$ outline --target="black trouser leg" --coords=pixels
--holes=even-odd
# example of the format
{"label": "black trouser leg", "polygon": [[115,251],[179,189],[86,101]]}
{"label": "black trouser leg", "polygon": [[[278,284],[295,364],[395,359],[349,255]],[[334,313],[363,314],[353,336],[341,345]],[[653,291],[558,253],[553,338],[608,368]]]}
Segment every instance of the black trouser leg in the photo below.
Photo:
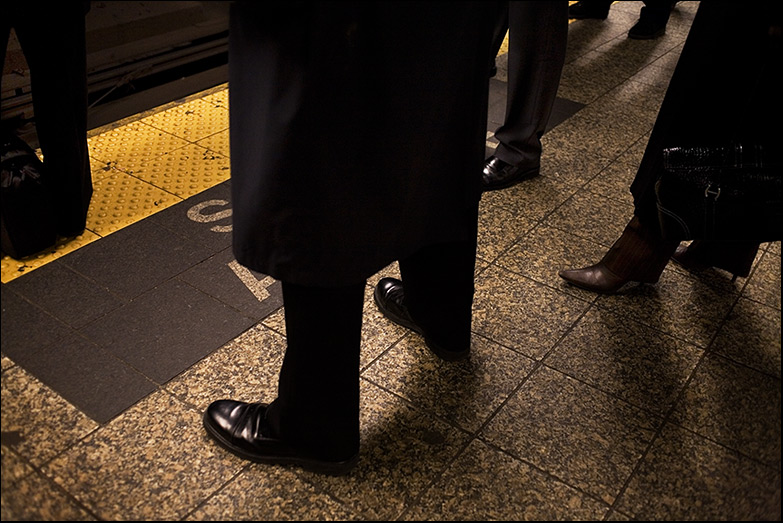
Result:
{"label": "black trouser leg", "polygon": [[64,236],[72,236],[83,232],[93,190],[87,143],[87,89],[84,9],[81,2],[59,3],[53,2],[42,9],[31,6],[21,10],[14,22],[15,30],[31,72],[31,84],[36,130],[49,183],[55,196],[54,202],[58,233]]}
{"label": "black trouser leg", "polygon": [[495,136],[499,142],[495,155],[506,163],[534,167],[539,164],[542,151],[541,138],[546,129],[555,100],[565,59],[568,27],[568,3],[563,1],[527,2],[509,2],[508,18],[509,34],[507,103],[504,124],[495,131]]}
{"label": "black trouser leg", "polygon": [[287,347],[279,378],[278,397],[269,408],[267,417],[276,435],[304,454],[325,460],[342,461],[359,452],[359,362],[365,282],[345,287],[325,288],[303,286],[282,282],[286,327]]}
{"label": "black trouser leg", "polygon": [[425,331],[425,336],[444,349],[459,352],[470,348],[476,245],[475,241],[443,243],[427,247],[399,262],[400,270],[405,293],[405,304],[414,321]]}

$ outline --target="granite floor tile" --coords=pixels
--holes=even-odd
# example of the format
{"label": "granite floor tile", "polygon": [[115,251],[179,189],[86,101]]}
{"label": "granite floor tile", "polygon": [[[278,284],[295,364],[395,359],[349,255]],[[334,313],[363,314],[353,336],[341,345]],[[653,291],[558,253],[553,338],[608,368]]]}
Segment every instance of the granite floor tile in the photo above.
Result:
{"label": "granite floor tile", "polygon": [[[781,310],[781,257],[779,251],[775,253],[773,248],[768,251],[758,262],[743,291],[743,296],[777,309]],[[780,243],[776,241],[776,244],[779,248]]]}
{"label": "granite floor tile", "polygon": [[[725,295],[743,293],[750,278],[739,278],[734,279],[734,275],[727,271],[713,267],[709,267],[703,270],[692,271],[680,265],[672,258],[665,269],[678,272],[687,275],[687,280],[697,281],[701,285],[706,285],[718,293]],[[763,251],[759,250],[753,263],[752,261],[751,277],[755,267],[763,257]],[[683,242],[682,245],[686,245],[690,242]]]}
{"label": "granite floor tile", "polygon": [[488,418],[509,396],[517,388],[533,369],[534,362],[520,354],[474,335],[469,359],[458,362],[447,362],[432,354],[419,336],[409,336],[394,346],[372,367],[363,373],[363,377],[392,392],[434,415],[458,426],[474,434]]}
{"label": "granite floor tile", "polygon": [[546,365],[638,407],[642,408],[662,417],[670,411],[704,353],[700,348],[629,320],[625,317],[600,309],[594,308],[589,311],[544,360]]}
{"label": "granite floor tile", "polygon": [[670,421],[772,467],[779,467],[781,452],[781,383],[779,377],[772,377],[730,362],[721,357],[709,355],[697,369],[675,409]]}
{"label": "granite floor tile", "polygon": [[576,153],[549,146],[547,135],[542,136],[542,168],[541,177],[552,182],[561,187],[561,191],[565,196],[569,196],[579,188],[594,177],[612,162],[597,153]]}
{"label": "granite floor tile", "polygon": [[593,302],[596,298],[596,294],[569,284],[557,274],[561,270],[586,266],[599,261],[605,252],[605,247],[545,224],[541,224],[514,244],[510,249],[496,261],[498,266],[584,300]]}
{"label": "granite floor tile", "polygon": [[482,196],[482,207],[495,208],[503,208],[514,216],[521,216],[531,220],[539,221],[561,205],[576,192],[576,188],[564,183],[555,176],[542,176],[522,182],[506,190],[485,192]]}
{"label": "granite floor tile", "polygon": [[611,310],[703,348],[707,347],[717,332],[721,322],[739,297],[737,287],[733,290],[729,287],[714,287],[695,278],[690,275],[671,268],[670,263],[656,284],[629,284],[614,295],[601,295],[595,302],[597,306]]}
{"label": "granite floor tile", "polygon": [[636,82],[648,85],[656,89],[668,89],[670,79],[673,71],[679,59],[682,49],[681,44],[672,48],[664,55],[647,67],[641,69],[628,79],[631,82]]}
{"label": "granite floor tile", "polygon": [[616,161],[609,165],[591,180],[585,187],[589,192],[609,198],[617,200],[622,203],[624,208],[628,205],[633,205],[633,197],[630,191],[630,187],[638,171],[639,164],[635,163]]}
{"label": "granite floor tile", "polygon": [[260,324],[249,329],[188,369],[165,385],[165,389],[185,404],[191,405],[202,413],[211,402],[221,399],[232,399],[240,401],[254,402],[258,401],[271,402],[277,395],[278,377],[286,346],[285,337]]}
{"label": "granite floor tile", "polygon": [[593,104],[589,105],[563,124],[549,132],[549,145],[567,150],[597,154],[609,159],[614,159],[625,151],[652,129],[656,114],[654,110],[620,104],[610,99],[599,98],[600,107],[593,108]]}
{"label": "granite floor tile", "polygon": [[[607,20],[573,20],[569,25],[566,65],[545,135],[540,176],[482,196],[472,355],[467,362],[445,363],[430,354],[420,337],[384,318],[371,299],[375,283],[383,276],[400,277],[396,262],[367,279],[361,350],[361,447],[359,464],[348,476],[336,478],[309,473],[297,468],[248,463],[219,448],[204,432],[200,416],[208,403],[222,396],[251,401],[273,399],[286,343],[285,312],[279,301],[258,313],[261,275],[237,274],[230,265],[231,210],[227,84],[147,112],[92,132],[89,142],[97,198],[88,218],[90,233],[58,246],[48,257],[2,266],[14,275],[2,291],[2,519],[55,520],[779,520],[780,512],[780,241],[762,245],[751,276],[733,282],[726,271],[691,272],[670,263],[658,284],[630,285],[614,296],[597,295],[565,284],[556,271],[596,263],[621,233],[632,212],[629,188],[699,2],[676,2],[663,37],[647,41],[628,39],[627,30],[637,21],[644,2],[614,2]],[[485,153],[493,154],[497,142],[492,133],[504,121],[508,55],[500,55],[497,75],[491,79]],[[152,395],[133,397],[117,368],[156,374],[161,385],[142,376]],[[99,353],[73,340],[83,334],[99,336]],[[74,397],[104,397],[102,415]]]}
{"label": "granite floor tile", "polygon": [[609,15],[605,20],[586,19],[582,20],[572,20],[569,25],[566,63],[570,63],[578,57],[611,41],[620,37],[624,37],[628,29],[638,17],[638,10],[634,13],[634,2],[629,2],[630,10],[626,8],[625,3],[616,2],[610,10]]}
{"label": "granite floor tile", "polygon": [[559,479],[609,504],[613,502],[646,451],[662,421],[646,412],[574,379],[546,367],[540,367],[481,432],[482,439],[547,472]]}
{"label": "granite floor tile", "polygon": [[482,203],[479,216],[477,247],[477,257],[489,262],[494,261],[502,252],[513,244],[516,239],[527,232],[534,226],[534,222],[524,216],[516,214],[505,208],[500,206]]}
{"label": "granite floor tile", "polygon": [[548,225],[564,230],[591,241],[610,247],[622,233],[627,223],[633,215],[633,207],[615,200],[583,191],[577,193],[563,205],[555,210],[545,221]]}
{"label": "granite floor tile", "polygon": [[[643,110],[649,115],[652,110],[652,115],[657,115],[669,84],[661,85],[655,82],[645,81],[645,76],[639,76],[638,80],[629,80],[615,87],[606,93],[603,97],[613,100],[617,103],[626,106],[630,109],[633,107],[638,107]],[[661,58],[656,61],[656,64],[663,63]],[[640,70],[633,78],[643,74]],[[655,72],[661,74],[660,69]]]}
{"label": "granite floor tile", "polygon": [[[608,52],[588,51],[573,59],[565,63],[562,71],[561,80],[558,90],[558,96],[588,105],[629,78],[629,76],[637,71],[639,67],[624,71],[622,69],[612,68],[611,57],[616,56]],[[612,39],[610,43],[619,42],[619,39]],[[569,31],[569,40],[573,32]],[[572,23],[572,27],[578,27]]]}
{"label": "granite floor tile", "polygon": [[742,297],[729,314],[710,348],[714,352],[734,361],[779,379],[781,375],[781,314],[780,309],[775,309]]}
{"label": "granite floor tile", "polygon": [[246,462],[221,450],[208,437],[202,427],[201,414],[189,408],[164,391],[159,391],[144,400],[52,461],[43,469],[44,473],[72,495],[101,520],[179,520],[214,493],[240,471]]}
{"label": "granite floor tile", "polygon": [[489,339],[536,360],[541,359],[589,307],[588,303],[566,294],[560,293],[533,281],[499,268],[492,267],[480,275],[476,282],[476,293],[473,306],[473,331]]}
{"label": "granite floor tile", "polygon": [[[411,335],[409,330],[392,322],[380,312],[374,302],[373,295],[374,286],[383,274],[393,277],[399,278],[398,270],[396,264],[375,276],[369,280],[365,295],[362,324],[360,363],[360,368],[364,369],[371,365],[387,349],[403,337]],[[262,324],[283,336],[286,334],[285,321],[285,308],[281,308],[263,319]],[[375,282],[370,287],[370,281]]]}
{"label": "granite floor tile", "polygon": [[366,369],[375,364],[376,360],[390,347],[406,336],[414,336],[410,330],[394,323],[383,315],[378,309],[374,301],[373,295],[374,287],[368,285],[365,294],[362,324],[360,361],[360,369]]}
{"label": "granite floor tile", "polygon": [[97,429],[99,425],[20,367],[16,366],[2,372],[1,418],[2,432],[2,445],[6,446],[33,465],[39,467],[45,464]]}
{"label": "granite floor tile", "polygon": [[390,264],[379,271],[367,279],[368,292],[372,293],[377,284],[382,278],[389,277],[400,279],[401,277],[399,270],[399,265],[397,261]]}
{"label": "granite floor tile", "polygon": [[552,129],[561,123],[565,121],[575,114],[584,107],[584,104],[572,101],[564,98],[556,97],[545,129],[545,133]]}
{"label": "granite floor tile", "polygon": [[277,310],[262,320],[261,324],[278,333],[285,337],[286,333],[285,322],[285,311],[282,307]]}
{"label": "granite floor tile", "polygon": [[[6,484],[5,476],[7,472],[6,465],[7,458],[5,446],[3,448],[3,473],[2,521],[96,521],[95,517],[84,509],[79,503],[53,484],[50,480],[36,471],[32,471],[23,477],[18,479],[11,485]],[[13,495],[5,496],[12,489]]]}
{"label": "granite floor tile", "polygon": [[184,519],[188,521],[341,521],[364,520],[348,512],[340,502],[300,478],[290,470],[262,465],[254,465],[245,469]]}
{"label": "granite floor tile", "polygon": [[361,392],[361,447],[359,464],[349,475],[341,477],[325,476],[302,472],[301,476],[321,490],[342,501],[343,508],[366,520],[378,520],[389,521],[396,519],[427,489],[467,444],[467,435],[393,395],[362,379]]}
{"label": "granite floor tile", "polygon": [[526,463],[488,446],[480,441],[473,441],[468,447],[433,486],[423,495],[418,503],[403,515],[402,520],[411,521],[433,520],[438,521],[516,521],[601,520],[607,511],[607,505],[533,467]]}
{"label": "granite floor tile", "polygon": [[780,489],[781,483],[780,469],[770,468],[684,429],[667,425],[629,482],[624,492],[614,507],[638,521],[696,521],[775,520],[780,519],[781,507]]}
{"label": "granite floor tile", "polygon": [[654,61],[669,49],[657,42],[652,46],[623,37],[612,39],[590,51],[583,54],[563,67],[563,78],[559,95],[580,102],[590,104],[610,92],[640,70]]}

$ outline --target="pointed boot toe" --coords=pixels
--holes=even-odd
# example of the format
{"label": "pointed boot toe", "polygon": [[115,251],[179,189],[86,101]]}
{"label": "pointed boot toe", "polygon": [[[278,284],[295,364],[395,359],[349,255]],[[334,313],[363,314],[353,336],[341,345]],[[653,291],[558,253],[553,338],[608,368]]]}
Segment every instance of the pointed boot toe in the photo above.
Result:
{"label": "pointed boot toe", "polygon": [[611,294],[616,292],[629,281],[614,274],[602,262],[595,265],[580,269],[572,269],[559,271],[559,276],[571,284],[580,288],[594,292],[605,294]]}

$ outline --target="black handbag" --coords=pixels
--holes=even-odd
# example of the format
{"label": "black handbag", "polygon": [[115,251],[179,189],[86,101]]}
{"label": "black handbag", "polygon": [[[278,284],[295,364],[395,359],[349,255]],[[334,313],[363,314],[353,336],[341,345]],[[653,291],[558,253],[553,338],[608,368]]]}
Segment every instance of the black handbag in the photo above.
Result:
{"label": "black handbag", "polygon": [[18,137],[4,134],[1,146],[2,173],[0,180],[0,247],[5,254],[17,259],[31,255],[55,245],[57,236],[53,208],[53,197],[46,181],[46,176],[43,164],[29,145]]}
{"label": "black handbag", "polygon": [[773,151],[758,145],[734,143],[728,145],[703,147],[676,147],[663,149],[663,170],[655,185],[660,226],[664,238],[675,240],[694,240],[747,241],[769,242],[783,239],[781,196],[781,178],[783,174],[783,161],[779,150]]}

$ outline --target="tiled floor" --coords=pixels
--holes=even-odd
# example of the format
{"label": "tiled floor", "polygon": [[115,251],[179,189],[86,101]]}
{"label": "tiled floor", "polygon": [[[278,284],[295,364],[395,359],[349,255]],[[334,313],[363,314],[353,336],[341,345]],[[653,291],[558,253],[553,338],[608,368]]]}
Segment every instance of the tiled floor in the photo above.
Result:
{"label": "tiled floor", "polygon": [[[749,278],[735,280],[715,269],[695,276],[670,263],[658,284],[633,287],[617,295],[601,297],[564,285],[556,270],[595,262],[619,234],[633,211],[628,190],[698,2],[678,2],[664,37],[650,42],[625,38],[643,3],[615,3],[607,21],[576,21],[569,28],[569,51],[551,130],[544,137],[543,175],[507,190],[485,194],[482,203],[472,357],[463,363],[444,363],[427,352],[421,338],[385,320],[372,305],[371,288],[381,276],[398,272],[392,265],[368,281],[362,356],[362,450],[360,464],[348,477],[323,477],[291,468],[251,464],[226,453],[205,436],[200,413],[216,398],[273,399],[285,342],[279,284],[235,264],[230,249],[226,88],[92,136],[90,146],[98,192],[86,236],[37,261],[2,269],[2,519],[67,520],[340,519],[722,520],[780,518],[781,243],[764,244]],[[503,63],[492,85],[490,134],[502,118],[505,93]]]}

